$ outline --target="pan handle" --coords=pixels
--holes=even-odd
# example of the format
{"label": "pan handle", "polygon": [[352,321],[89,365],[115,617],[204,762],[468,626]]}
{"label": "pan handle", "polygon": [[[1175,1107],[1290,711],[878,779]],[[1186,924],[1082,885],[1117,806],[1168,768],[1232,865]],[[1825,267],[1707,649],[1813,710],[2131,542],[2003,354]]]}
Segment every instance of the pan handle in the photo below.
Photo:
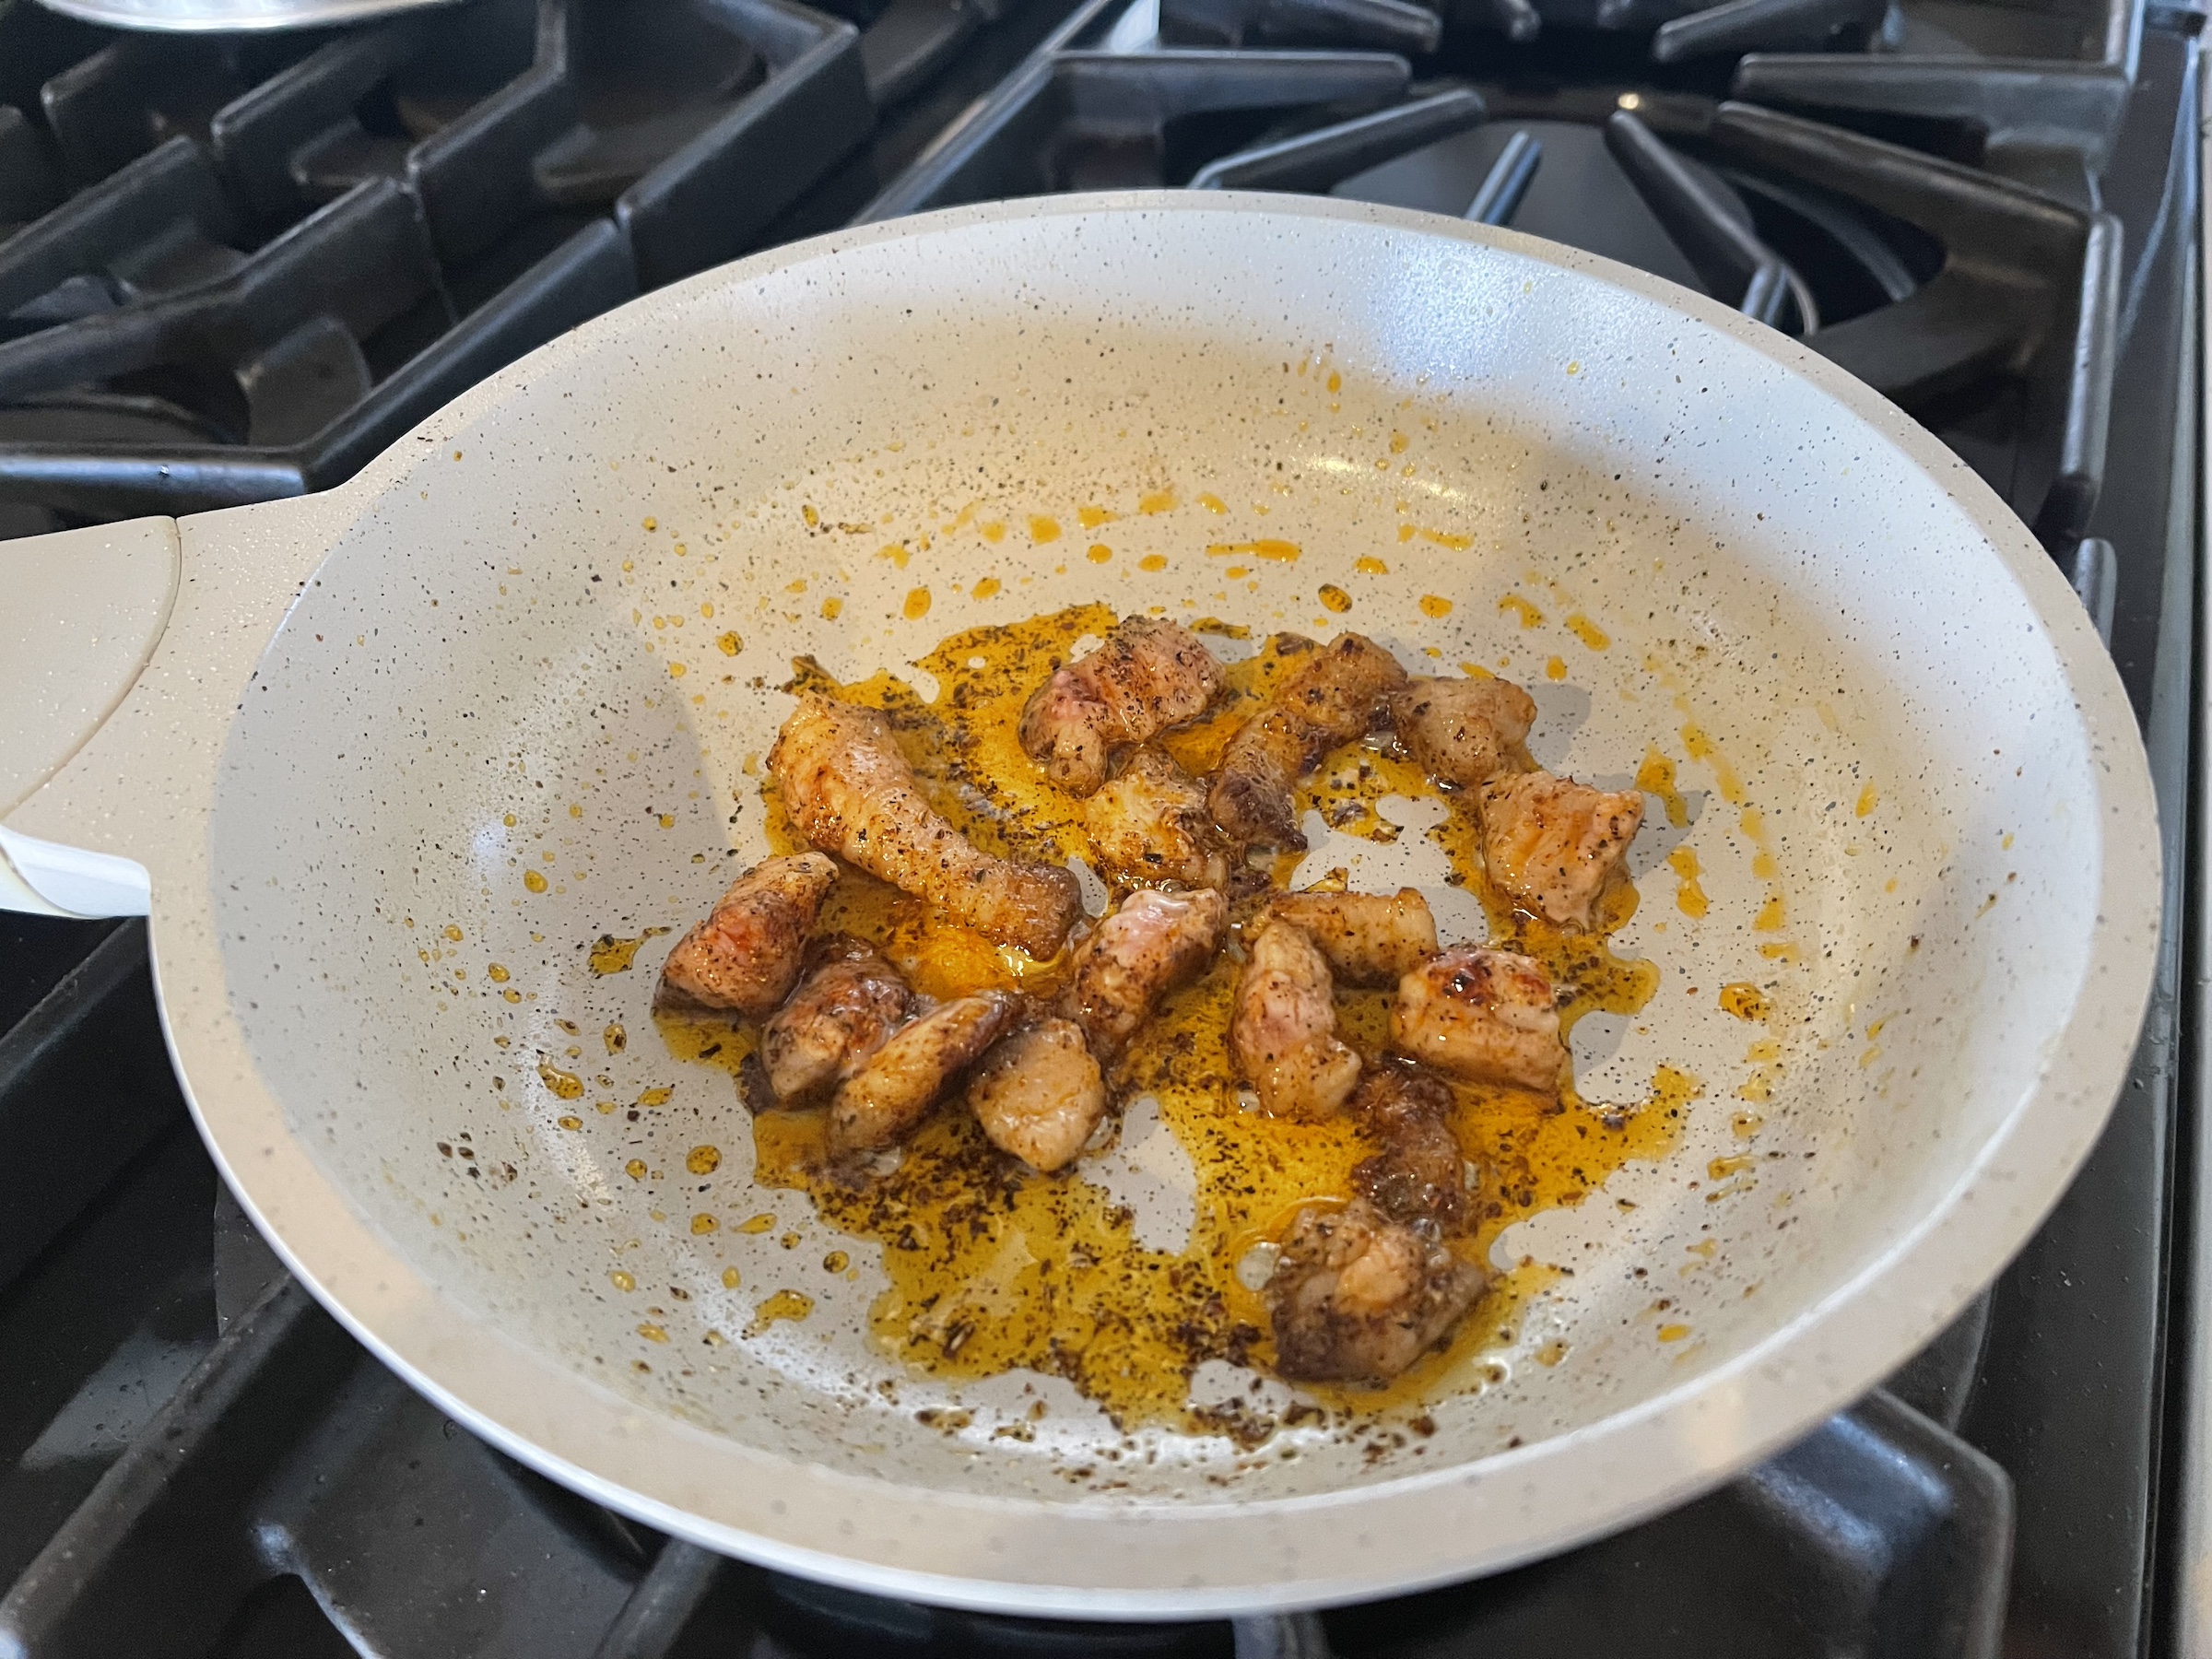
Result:
{"label": "pan handle", "polygon": [[267,641],[357,504],[342,490],[173,519],[149,518],[0,543],[0,908],[81,919],[149,913],[155,873],[187,881],[201,877],[218,762],[234,714]]}
{"label": "pan handle", "polygon": [[7,828],[4,820],[66,766],[124,702],[154,653],[174,606],[182,563],[177,521],[152,517],[0,543],[0,908],[75,918],[145,914],[149,909],[147,874],[135,860],[55,842]]}

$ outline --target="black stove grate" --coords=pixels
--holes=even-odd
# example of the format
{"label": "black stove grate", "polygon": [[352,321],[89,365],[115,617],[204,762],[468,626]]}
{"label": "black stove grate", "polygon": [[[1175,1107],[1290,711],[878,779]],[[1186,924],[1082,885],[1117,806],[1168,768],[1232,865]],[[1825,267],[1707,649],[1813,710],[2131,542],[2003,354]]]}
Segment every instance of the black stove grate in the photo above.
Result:
{"label": "black stove grate", "polygon": [[545,1481],[461,1430],[366,1354],[283,1273],[226,1194],[218,1194],[215,1253],[201,1260],[198,1299],[165,1285],[156,1306],[210,1305],[225,1330],[171,1401],[141,1429],[0,1601],[0,1639],[31,1659],[132,1653],[147,1659],[223,1659],[260,1652],[362,1653],[380,1659],[619,1654],[640,1659],[750,1651],[756,1653],[1212,1655],[1472,1656],[1525,1641],[1549,1651],[1675,1655],[1971,1655],[1994,1653],[2005,1605],[2013,1489],[2004,1472],[1936,1420],[1956,1416],[1983,1337],[1977,1312],[1898,1380],[1924,1410],[1879,1392],[1729,1488],[1618,1537],[1485,1582],[1322,1615],[1175,1624],[1086,1625],[924,1608],[745,1568],[640,1528]]}
{"label": "black stove grate", "polygon": [[[928,93],[978,36],[1017,18],[1012,0],[851,1],[868,29],[788,0],[488,1],[326,38],[247,48],[168,37],[107,39],[18,1],[0,7],[0,531],[10,535],[151,512],[182,512],[299,493],[339,483],[421,418],[517,356],[625,300],[775,240],[774,228]],[[179,87],[199,88],[191,109],[159,101]]]}

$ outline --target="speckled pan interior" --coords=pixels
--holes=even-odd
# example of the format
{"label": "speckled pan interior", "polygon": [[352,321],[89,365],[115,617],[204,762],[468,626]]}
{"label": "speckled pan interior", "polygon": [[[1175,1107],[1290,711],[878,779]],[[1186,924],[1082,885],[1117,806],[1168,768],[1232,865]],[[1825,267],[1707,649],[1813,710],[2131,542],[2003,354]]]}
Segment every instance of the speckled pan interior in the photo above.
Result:
{"label": "speckled pan interior", "polygon": [[[524,361],[432,423],[348,490],[328,556],[267,647],[222,749],[193,921],[171,926],[155,865],[163,985],[203,1122],[249,1201],[329,1301],[452,1408],[579,1487],[719,1547],[860,1584],[988,1605],[1128,1614],[1325,1601],[1482,1571],[1601,1530],[1710,1483],[1838,1407],[1907,1356],[2000,1266],[2061,1188],[2109,1108],[2140,1008],[2156,916],[2148,789],[2117,681],[2049,563],[1984,487],[1888,406],[1782,339],[1656,281],[1529,239],[1344,204],[1150,197],[976,210],[783,251],[658,294]],[[1687,825],[1654,806],[1632,855],[1641,908],[1615,943],[1663,971],[1647,1011],[1577,1029],[1583,1094],[1633,1108],[1669,1065],[1702,1086],[1674,1151],[1508,1233],[1497,1255],[1561,1270],[1494,1350],[1427,1406],[1432,1435],[1395,1420],[1283,1429],[1264,1447],[1112,1423],[1063,1382],[1023,1373],[957,1387],[905,1373],[865,1339],[879,1258],[816,1221],[803,1194],[753,1188],[749,1126],[726,1074],[675,1061],[647,1011],[668,935],[648,938],[628,972],[594,973],[592,941],[686,926],[764,845],[757,776],[802,653],[845,678],[909,665],[953,631],[1093,600],[1267,630],[1360,629],[1432,673],[1477,665],[1527,683],[1542,712],[1529,747],[1546,766],[1619,787],[1654,748],[1677,762]],[[1170,1244],[1189,1223],[1189,1172],[1171,1133],[1138,1114],[1114,1152],[1080,1165]],[[1481,917],[1419,833],[1390,845],[1318,839],[1309,868],[1427,887],[1447,935],[1481,936]],[[251,1059],[217,1088],[193,1064],[208,1044]],[[1763,1024],[1721,1008],[1738,982],[1771,1001]],[[805,1319],[762,1318],[776,1292],[811,1299]],[[1201,1393],[1249,1383],[1217,1363]]]}

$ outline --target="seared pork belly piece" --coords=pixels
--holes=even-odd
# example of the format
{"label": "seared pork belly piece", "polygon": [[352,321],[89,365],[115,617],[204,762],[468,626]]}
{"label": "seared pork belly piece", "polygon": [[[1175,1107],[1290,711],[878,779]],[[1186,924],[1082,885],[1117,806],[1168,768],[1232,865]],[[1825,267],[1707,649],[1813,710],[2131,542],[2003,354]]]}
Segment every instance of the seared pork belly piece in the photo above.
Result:
{"label": "seared pork belly piece", "polygon": [[1270,920],[1253,942],[1236,989],[1230,1035],[1231,1059],[1257,1093],[1262,1110],[1271,1116],[1310,1121],[1327,1117],[1341,1108],[1358,1082],[1361,1064],[1359,1054],[1337,1038],[1333,981],[1326,959],[1304,930],[1281,920]]}
{"label": "seared pork belly piece", "polygon": [[833,1158],[888,1146],[910,1133],[1017,1020],[1021,1003],[1012,993],[990,991],[946,1002],[902,1027],[840,1086],[831,1100],[828,1129],[829,1148]]}
{"label": "seared pork belly piece", "polygon": [[1074,1160],[1106,1112],[1108,1098],[1102,1072],[1080,1026],[1053,1016],[1018,1030],[990,1051],[971,1078],[966,1096],[991,1142],[1042,1172],[1055,1171]]}
{"label": "seared pork belly piece", "polygon": [[1535,703],[1520,686],[1502,678],[1472,677],[1457,678],[1416,678],[1391,699],[1391,711],[1397,734],[1410,754],[1432,778],[1451,785],[1471,789],[1511,765],[1516,749],[1524,742],[1535,716]]}
{"label": "seared pork belly piece", "polygon": [[1441,1340],[1481,1295],[1488,1275],[1404,1223],[1392,1220],[1362,1199],[1341,1207],[1308,1206],[1294,1219],[1265,1292],[1272,1313],[1277,1371],[1286,1379],[1382,1383],[1396,1376]]}
{"label": "seared pork belly piece", "polygon": [[1382,1150],[1354,1167],[1353,1188],[1392,1220],[1429,1227],[1441,1236],[1453,1232],[1465,1221],[1468,1208],[1464,1155],[1448,1122],[1453,1095],[1443,1080],[1403,1061],[1387,1059],[1367,1069],[1349,1104],[1353,1117]]}
{"label": "seared pork belly piece", "polygon": [[1079,886],[1071,871],[1048,865],[1005,860],[983,853],[928,804],[883,714],[807,692],[782,727],[768,759],[789,815],[809,841],[935,906],[953,921],[1022,949],[1040,961],[1055,956],[1081,909]]}
{"label": "seared pork belly piece", "polygon": [[1228,849],[1207,813],[1205,789],[1159,748],[1141,747],[1085,804],[1085,821],[1101,868],[1110,878],[1124,884],[1174,882],[1192,887],[1223,888],[1228,875]]}
{"label": "seared pork belly piece", "polygon": [[1348,984],[1387,987],[1438,951],[1438,937],[1432,912],[1419,891],[1407,887],[1393,896],[1344,892],[1289,893],[1271,900],[1266,914],[1303,929],[1325,956],[1335,976]]}
{"label": "seared pork belly piece", "polygon": [[818,853],[768,858],[741,876],[716,903],[709,918],[688,932],[665,959],[660,989],[704,1006],[756,1018],[766,1016],[783,1001],[800,974],[806,943],[824,897],[838,877],[836,864]]}
{"label": "seared pork belly piece", "polygon": [[808,971],[788,1001],[764,1022],[760,1056],[771,1092],[779,1105],[804,1104],[844,1078],[876,1053],[906,1017],[911,1002],[909,988],[899,971],[870,944],[845,935],[833,935],[817,942],[808,955]]}
{"label": "seared pork belly piece", "polygon": [[1399,1053],[1453,1077],[1472,1082],[1506,1084],[1556,1094],[1567,1062],[1553,988],[1542,965],[1526,957],[1486,947],[1458,947],[1444,951],[1401,979],[1391,1017],[1391,1042]]}
{"label": "seared pork belly piece", "polygon": [[1111,1065],[1167,992],[1199,976],[1223,942],[1228,905],[1218,890],[1201,888],[1174,893],[1145,888],[1129,896],[1118,909],[1103,919],[1077,949],[1071,978],[1059,1001],[1058,1014],[1078,1025],[1101,1060]]}
{"label": "seared pork belly piece", "polygon": [[1041,762],[1053,782],[1079,795],[1096,791],[1106,777],[1109,758],[1117,747],[1144,742],[1159,732],[1200,715],[1218,694],[1224,682],[1221,665],[1197,639],[1172,621],[1131,616],[1119,622],[1097,651],[1058,670],[1029,699],[1018,732],[1025,751]]}
{"label": "seared pork belly piece", "polygon": [[1305,647],[1311,653],[1277,685],[1265,707],[1230,738],[1209,792],[1208,806],[1216,823],[1238,843],[1303,851],[1307,844],[1294,815],[1293,790],[1331,749],[1368,735],[1388,698],[1406,686],[1406,675],[1389,653],[1363,636],[1346,632],[1324,648],[1289,637],[1278,641],[1278,651]]}
{"label": "seared pork belly piece", "polygon": [[1493,778],[1478,790],[1484,863],[1492,880],[1513,897],[1530,903],[1557,924],[1587,929],[1592,924],[1594,905],[1619,865],[1641,824],[1645,802],[1639,791],[1606,792],[1547,772],[1539,771]]}

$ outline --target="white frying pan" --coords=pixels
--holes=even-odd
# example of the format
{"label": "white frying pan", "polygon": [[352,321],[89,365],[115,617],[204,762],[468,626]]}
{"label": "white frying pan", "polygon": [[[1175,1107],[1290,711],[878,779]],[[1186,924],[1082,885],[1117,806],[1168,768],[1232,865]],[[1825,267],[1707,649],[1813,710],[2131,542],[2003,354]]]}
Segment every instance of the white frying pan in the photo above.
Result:
{"label": "white frying pan", "polygon": [[[223,1171],[296,1273],[380,1357],[491,1441],[599,1500],[715,1548],[849,1585],[970,1606],[1100,1616],[1192,1614],[1336,1602],[1500,1569],[1673,1505],[1788,1441],[1900,1363],[2001,1268],[2067,1182],[2114,1100],[2151,979],[2159,886],[2152,796],[2129,705],[2076,599],[2021,525],[1964,465],[1879,396],[1778,335],[1659,280],[1531,238],[1364,205],[1207,194],[1053,199],[955,211],[787,247],[653,294],[543,349],[461,399],[341,489],[301,500],[0,547],[11,616],[0,801],[14,901],[87,914],[147,907],[171,1050]],[[1491,1351],[1426,1404],[1431,1435],[1335,1419],[1282,1428],[1265,1447],[1108,1421],[1062,1381],[1016,1374],[959,1387],[900,1370],[866,1339],[881,1257],[829,1232],[798,1193],[751,1188],[751,1137],[727,1074],[672,1058],[647,1013],[665,936],[649,937],[629,972],[594,973],[587,941],[687,924],[763,846],[756,773],[802,652],[846,679],[910,664],[955,630],[1099,599],[1268,629],[1361,628],[1412,663],[1489,665],[1535,689],[1540,761],[1619,783],[1655,748],[1677,762],[1688,826],[1654,806],[1632,858],[1642,905],[1615,944],[1663,971],[1645,1014],[1577,1027],[1582,1093],[1632,1106],[1664,1062],[1703,1085],[1672,1150],[1508,1231],[1497,1253],[1547,1280]],[[1174,1135],[1136,1113],[1114,1152],[1084,1167],[1172,1249],[1191,1202]],[[1356,887],[1426,879],[1448,935],[1481,932],[1424,835],[1316,842],[1312,869],[1350,864]],[[1736,982],[1772,1005],[1762,1023],[1718,1006]],[[1196,1383],[1221,1398],[1250,1382],[1217,1363]],[[805,1319],[761,1317],[780,1292],[812,1299]]]}

